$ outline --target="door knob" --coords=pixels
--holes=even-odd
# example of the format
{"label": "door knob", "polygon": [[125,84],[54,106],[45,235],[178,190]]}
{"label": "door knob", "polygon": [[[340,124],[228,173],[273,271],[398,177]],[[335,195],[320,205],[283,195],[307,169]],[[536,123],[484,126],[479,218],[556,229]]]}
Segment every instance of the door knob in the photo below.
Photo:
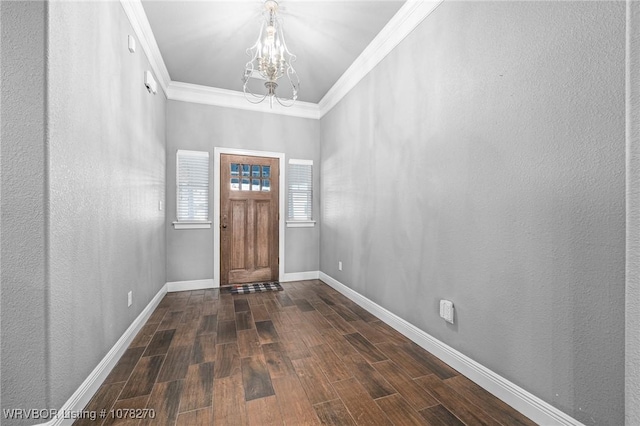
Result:
{"label": "door knob", "polygon": [[227,217],[225,214],[223,217],[222,224],[222,228],[227,228]]}

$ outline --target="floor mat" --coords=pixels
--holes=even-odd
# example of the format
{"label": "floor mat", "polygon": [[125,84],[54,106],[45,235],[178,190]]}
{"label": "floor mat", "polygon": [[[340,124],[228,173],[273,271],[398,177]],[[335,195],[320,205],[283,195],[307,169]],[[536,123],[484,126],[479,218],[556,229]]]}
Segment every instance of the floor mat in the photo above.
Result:
{"label": "floor mat", "polygon": [[260,292],[269,291],[282,291],[283,289],[279,283],[280,282],[266,282],[262,283],[254,283],[250,284],[234,285],[230,287],[230,294],[244,294]]}

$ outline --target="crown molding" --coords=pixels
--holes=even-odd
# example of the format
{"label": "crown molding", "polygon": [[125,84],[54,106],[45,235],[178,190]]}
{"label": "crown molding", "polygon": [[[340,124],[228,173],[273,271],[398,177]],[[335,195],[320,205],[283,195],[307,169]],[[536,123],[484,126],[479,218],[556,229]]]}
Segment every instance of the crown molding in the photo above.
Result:
{"label": "crown molding", "polygon": [[399,10],[331,88],[318,104],[298,101],[292,107],[286,108],[277,104],[271,109],[267,103],[253,104],[247,101],[242,92],[172,81],[170,77],[140,0],[120,0],[122,6],[165,94],[168,99],[210,105],[314,119],[319,119],[327,113],[346,95],[444,0],[407,0]]}
{"label": "crown molding", "polygon": [[145,53],[153,71],[163,90],[166,96],[168,86],[171,81],[170,76],[163,59],[147,17],[142,5],[141,0],[119,0],[126,14],[142,48]]}
{"label": "crown molding", "polygon": [[403,40],[434,10],[445,0],[407,0],[405,3],[344,73],[319,102],[320,117],[324,116]]}
{"label": "crown molding", "polygon": [[249,103],[242,92],[180,82],[171,81],[166,91],[168,99],[231,108],[284,115],[305,118],[320,119],[320,112],[317,104],[298,101],[291,107],[284,107],[276,103],[271,109],[267,102],[257,104]]}

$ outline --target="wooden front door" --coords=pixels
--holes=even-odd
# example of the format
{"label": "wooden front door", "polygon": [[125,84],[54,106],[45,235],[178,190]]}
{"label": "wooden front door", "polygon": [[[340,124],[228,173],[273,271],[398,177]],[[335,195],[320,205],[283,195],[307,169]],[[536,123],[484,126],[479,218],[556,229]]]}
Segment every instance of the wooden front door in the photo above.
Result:
{"label": "wooden front door", "polygon": [[279,226],[279,159],[275,158],[221,154],[220,169],[220,229],[220,245],[221,285],[278,280]]}

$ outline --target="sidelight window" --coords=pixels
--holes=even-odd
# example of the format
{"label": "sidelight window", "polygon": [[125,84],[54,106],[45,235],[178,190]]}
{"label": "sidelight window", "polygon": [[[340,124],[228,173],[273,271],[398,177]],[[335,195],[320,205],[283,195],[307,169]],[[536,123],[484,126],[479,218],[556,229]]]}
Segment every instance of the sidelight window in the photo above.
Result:
{"label": "sidelight window", "polygon": [[289,159],[288,182],[288,205],[287,226],[313,226],[314,223],[313,218],[313,160],[305,160]]}
{"label": "sidelight window", "polygon": [[176,229],[187,228],[210,227],[209,216],[209,153],[200,151],[178,150],[176,162],[177,209],[177,222],[173,222]]}

